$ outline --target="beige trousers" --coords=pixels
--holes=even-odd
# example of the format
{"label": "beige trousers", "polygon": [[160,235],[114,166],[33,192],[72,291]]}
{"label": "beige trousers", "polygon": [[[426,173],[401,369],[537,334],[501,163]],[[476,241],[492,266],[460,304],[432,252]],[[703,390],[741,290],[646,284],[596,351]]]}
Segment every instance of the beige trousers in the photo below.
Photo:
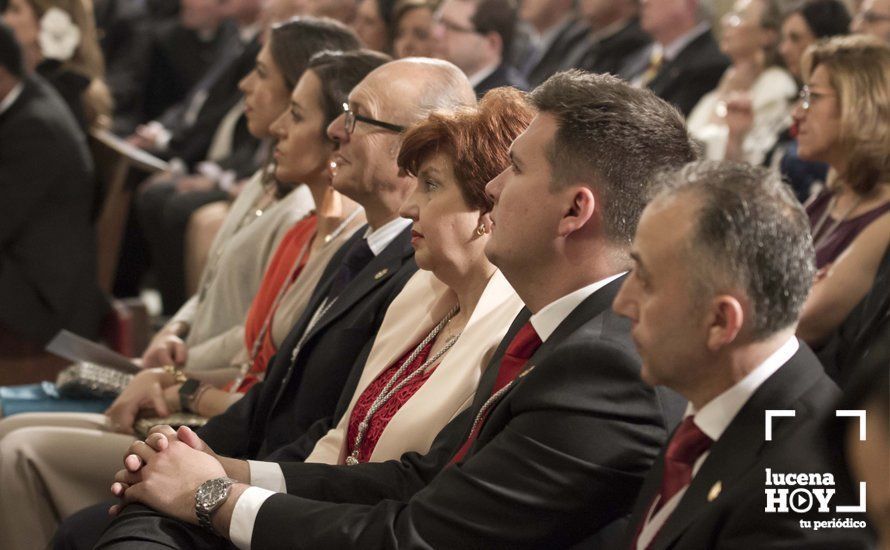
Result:
{"label": "beige trousers", "polygon": [[86,413],[32,413],[13,416],[0,421],[0,550],[44,549],[62,520],[81,509],[111,497],[110,487],[114,473],[122,467],[122,459],[134,437],[107,431],[105,415]]}

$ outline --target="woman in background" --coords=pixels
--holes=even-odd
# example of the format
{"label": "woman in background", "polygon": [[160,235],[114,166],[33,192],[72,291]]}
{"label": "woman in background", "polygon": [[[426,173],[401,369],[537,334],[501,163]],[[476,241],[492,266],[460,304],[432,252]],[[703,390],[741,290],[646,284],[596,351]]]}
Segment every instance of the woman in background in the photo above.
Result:
{"label": "woman in background", "polygon": [[[717,89],[705,95],[691,112],[688,121],[689,132],[697,140],[705,145],[705,157],[716,160],[729,159],[759,164],[774,143],[783,125],[787,125],[791,103],[797,91],[797,86],[789,74],[779,66],[778,46],[780,17],[777,0],[736,0],[733,10],[726,14],[722,21],[721,50],[731,59],[731,64],[724,74]],[[730,132],[735,111],[742,108],[750,112],[750,125],[742,131]]]}
{"label": "woman in background", "polygon": [[110,92],[104,81],[104,61],[97,37],[91,0],[9,0],[3,15],[4,21],[13,29],[24,52],[25,62],[29,70],[34,70],[54,86],[66,102],[80,125],[85,130],[91,127],[108,127],[111,121],[112,103]]}
{"label": "woman in background", "polygon": [[393,46],[394,57],[398,59],[408,57],[433,57],[434,42],[432,33],[435,4],[428,0],[399,0],[395,5],[393,18],[395,31]]}
{"label": "woman in background", "polygon": [[812,47],[804,54],[803,73],[806,84],[793,114],[798,127],[799,154],[802,159],[826,162],[831,168],[828,185],[805,207],[811,223],[816,252],[816,266],[821,269],[833,263],[862,230],[890,209],[890,72],[890,46],[871,37],[850,36],[836,38]]}

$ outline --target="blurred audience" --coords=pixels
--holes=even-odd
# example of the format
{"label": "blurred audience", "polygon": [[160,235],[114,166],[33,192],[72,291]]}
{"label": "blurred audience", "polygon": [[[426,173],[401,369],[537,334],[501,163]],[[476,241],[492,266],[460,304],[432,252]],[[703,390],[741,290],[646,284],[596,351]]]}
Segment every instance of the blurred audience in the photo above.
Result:
{"label": "blurred audience", "polygon": [[96,338],[109,305],[97,285],[96,271],[95,238],[90,216],[94,189],[91,160],[84,136],[58,92],[41,77],[31,72],[11,28],[0,22],[0,198],[0,358],[4,367],[0,373],[0,384],[37,382],[56,373],[28,367],[27,357],[41,354],[44,345],[62,328],[89,338]]}
{"label": "blurred audience", "polygon": [[626,71],[622,71],[634,85],[650,88],[660,97],[675,105],[684,115],[688,115],[703,95],[715,89],[729,64],[729,60],[721,53],[711,31],[711,14],[705,0],[641,0],[641,27],[655,40],[650,47],[642,50],[628,62]]}
{"label": "blurred audience", "polygon": [[517,67],[530,87],[535,87],[560,70],[571,68],[566,62],[569,58],[569,54],[588,36],[589,30],[586,22],[578,17],[574,0],[521,0],[518,13],[519,20],[525,27],[529,39],[523,52],[519,53]]}
{"label": "blurred audience", "polygon": [[854,18],[852,30],[857,33],[869,35],[873,36],[890,44],[890,0],[863,0]]}
{"label": "blurred audience", "polygon": [[352,26],[366,48],[385,53],[391,53],[393,43],[394,29],[393,11],[395,0],[358,0],[356,14]]}
{"label": "blurred audience", "polygon": [[111,124],[112,104],[110,92],[104,81],[104,61],[97,37],[91,1],[86,0],[9,0],[2,19],[12,28],[24,54],[26,68],[29,72],[34,70],[55,88],[65,101],[84,131],[93,126],[106,127]]}
{"label": "blurred audience", "polygon": [[589,33],[575,49],[567,54],[566,65],[578,68],[595,73],[608,73],[626,78],[627,62],[636,54],[651,43],[651,37],[640,28],[639,15],[639,0],[581,0],[578,5],[579,14],[589,27]]}
{"label": "blurred audience", "polygon": [[806,205],[815,243],[817,268],[821,269],[832,263],[864,228],[890,209],[890,111],[890,46],[870,37],[852,36],[835,38],[807,49],[803,63],[804,87],[793,115],[798,126],[799,156],[804,159],[826,162],[832,169],[827,186]]}
{"label": "blurred audience", "polygon": [[736,0],[733,9],[722,18],[721,51],[729,57],[731,64],[723,75],[717,88],[703,97],[690,114],[687,123],[691,135],[704,145],[704,157],[713,160],[742,160],[756,165],[762,163],[766,153],[775,143],[780,132],[790,124],[790,108],[798,90],[795,81],[780,65],[781,61],[777,50],[781,17],[778,0]]}
{"label": "blurred audience", "polygon": [[514,0],[443,0],[435,14],[434,37],[436,44],[436,56],[449,61],[461,69],[468,78],[478,97],[482,97],[488,90],[503,86],[512,86],[522,90],[528,89],[528,85],[523,76],[506,61],[505,56],[511,50],[517,23],[517,14]]}
{"label": "blurred audience", "polygon": [[[850,16],[846,6],[841,0],[802,0],[786,9],[782,23],[779,50],[786,68],[800,86],[803,80],[801,64],[805,50],[819,39],[848,34],[850,24]],[[813,189],[825,182],[829,166],[821,162],[806,161],[799,158],[797,153],[796,126],[792,124],[779,135],[776,143],[768,154],[765,163],[775,169],[779,170],[794,191],[798,199],[803,203],[809,198]]]}
{"label": "blurred audience", "polygon": [[394,27],[393,54],[396,59],[408,57],[434,57],[435,47],[433,36],[433,16],[435,9],[435,3],[429,0],[399,0],[394,7],[393,23]]}

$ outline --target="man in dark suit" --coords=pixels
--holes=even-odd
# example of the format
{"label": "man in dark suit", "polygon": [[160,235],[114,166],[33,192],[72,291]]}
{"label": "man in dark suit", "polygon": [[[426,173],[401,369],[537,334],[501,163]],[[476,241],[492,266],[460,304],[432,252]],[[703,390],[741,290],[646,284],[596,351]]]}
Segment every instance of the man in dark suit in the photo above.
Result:
{"label": "man in dark suit", "polygon": [[[635,222],[645,203],[646,184],[660,168],[680,166],[695,156],[682,121],[674,109],[647,91],[633,89],[617,79],[574,72],[554,76],[531,94],[539,115],[511,147],[511,165],[487,186],[495,204],[492,214],[494,229],[486,250],[529,307],[518,316],[484,374],[472,406],[441,430],[428,455],[407,454],[399,461],[351,466],[280,464],[288,495],[237,483],[212,517],[216,530],[242,547],[342,548],[424,547],[531,548],[567,546],[593,535],[603,543],[619,529],[651,460],[684,405],[677,395],[648,387],[639,380],[639,366],[629,338],[629,325],[610,312],[609,306],[629,261],[627,251]],[[247,481],[235,463],[223,465],[170,434],[169,442],[158,434],[148,442],[161,452],[139,442],[133,448],[148,465],[137,473],[119,473],[120,481],[134,484],[124,494],[195,524],[193,486],[225,474]],[[212,533],[128,507],[99,542],[102,549],[135,542],[204,547],[219,543]],[[186,463],[198,465],[185,477],[163,466]],[[202,446],[183,430],[194,446]],[[167,494],[163,503],[155,489]]]}
{"label": "man in dark suit", "polygon": [[[343,114],[328,127],[328,135],[339,143],[333,187],[362,205],[369,225],[359,230],[331,260],[304,313],[284,341],[267,369],[266,377],[224,413],[210,420],[199,432],[209,446],[222,455],[244,459],[263,459],[280,447],[299,439],[316,422],[329,428],[336,424],[335,408],[354,364],[364,365],[364,353],[368,352],[387,308],[416,269],[410,240],[410,220],[398,216],[399,209],[415,185],[414,179],[399,173],[396,161],[400,136],[390,125],[407,126],[427,116],[431,109],[467,106],[474,102],[474,95],[464,75],[454,66],[440,60],[412,60],[390,62],[373,71],[351,92],[348,104],[356,117],[347,128]],[[63,526],[65,534],[67,547],[92,547],[93,541],[83,540],[81,532],[89,532],[93,518],[85,515]],[[319,429],[317,436],[325,435],[326,429]],[[247,463],[239,460],[237,465],[247,467]]]}
{"label": "man in dark suit", "polygon": [[806,214],[781,178],[762,168],[739,164],[703,162],[664,177],[664,186],[643,213],[632,248],[635,266],[615,300],[613,309],[633,322],[633,337],[643,359],[642,377],[646,382],[671,387],[688,399],[687,415],[648,475],[636,503],[624,547],[633,549],[770,548],[866,548],[866,529],[832,528],[827,519],[866,521],[864,513],[845,513],[836,506],[856,505],[859,495],[851,495],[832,465],[820,431],[840,394],[811,351],[794,336],[799,311],[808,293],[815,272],[813,247]]}
{"label": "man in dark suit", "polygon": [[572,67],[565,63],[569,55],[590,33],[586,22],[578,18],[574,5],[574,0],[523,0],[519,9],[519,18],[528,28],[529,40],[524,51],[518,58],[518,67],[530,87],[535,87],[557,72]]}
{"label": "man in dark suit", "polygon": [[515,4],[512,0],[444,0],[435,14],[434,34],[438,50],[436,55],[453,63],[465,73],[479,98],[491,89],[504,86],[511,86],[524,90],[528,90],[528,84],[519,72],[505,60],[505,54],[510,51],[516,28],[517,16]]}
{"label": "man in dark suit", "polygon": [[[0,341],[8,341],[10,346],[0,346],[0,355],[8,359],[13,352],[12,340],[39,351],[60,329],[67,329],[87,337],[96,337],[108,304],[97,285],[94,231],[89,218],[94,188],[91,158],[83,135],[60,96],[37,75],[26,75],[19,46],[8,27],[0,23],[0,198],[0,336]],[[13,378],[5,377],[6,383],[12,383]]]}
{"label": "man in dark suit", "polygon": [[590,31],[574,50],[567,53],[566,58],[567,65],[595,73],[607,73],[623,77],[627,76],[624,72],[627,61],[651,43],[651,37],[641,29],[638,16],[639,8],[638,0],[582,0],[579,4],[579,11],[583,19],[588,23]]}
{"label": "man in dark suit", "polygon": [[704,94],[716,88],[730,61],[721,53],[712,35],[709,21],[710,13],[702,0],[642,0],[641,17],[641,26],[654,40],[652,47],[639,53],[636,58],[628,61],[627,69],[623,71],[635,85],[648,87],[660,97],[675,105],[684,115],[688,115]]}

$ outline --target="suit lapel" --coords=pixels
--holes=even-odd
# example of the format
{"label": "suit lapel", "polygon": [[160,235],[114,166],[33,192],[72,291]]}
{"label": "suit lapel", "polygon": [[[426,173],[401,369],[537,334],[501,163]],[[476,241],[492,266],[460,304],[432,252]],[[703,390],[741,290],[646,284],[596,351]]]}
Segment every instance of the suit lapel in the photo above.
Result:
{"label": "suit lapel", "polygon": [[[711,448],[710,453],[675,509],[653,539],[651,546],[653,550],[669,547],[699,515],[706,511],[709,503],[709,492],[719,482],[723,493],[729,492],[748,470],[756,465],[765,448],[764,413],[765,409],[791,409],[793,404],[823,376],[817,359],[804,344],[797,353],[782,367],[762,384],[745,404],[718,440]],[[644,488],[650,490],[649,499],[643,506],[648,506],[660,486],[663,469],[663,454],[656,462],[659,474],[655,477],[654,491],[648,482]],[[773,426],[789,420],[773,419]],[[646,511],[643,511],[640,521],[644,521]]]}
{"label": "suit lapel", "polygon": [[[301,340],[303,344],[299,353],[306,349],[311,340],[347,312],[367,294],[397,273],[405,260],[413,254],[413,249],[410,244],[410,226],[400,233],[388,246],[357,274],[338,298],[313,326],[308,325],[318,308],[322,305],[333,280],[333,275],[339,267],[343,255],[339,253],[332,259],[333,271],[327,270],[305,312],[300,324],[302,330],[293,331],[288,337],[288,348],[280,348],[287,351],[285,359],[289,365],[270,411],[274,410],[286,392],[300,359],[292,360],[292,351]],[[354,238],[363,238],[364,230],[360,229],[340,250],[348,250]]]}
{"label": "suit lapel", "polygon": [[[625,275],[611,282],[588,297],[568,315],[550,336],[529,359],[520,375],[512,385],[508,386],[497,402],[492,405],[486,417],[490,419],[496,415],[500,406],[507,400],[512,392],[523,383],[526,378],[522,373],[530,372],[538,362],[542,360],[567,338],[582,326],[609,310],[614,299],[623,282]],[[516,327],[519,316],[489,366],[495,367],[487,369],[485,380],[488,384],[484,393],[482,403],[486,401],[491,397],[491,393],[503,353],[515,334],[524,323]],[[479,439],[483,439],[490,422],[485,422],[480,430]],[[481,392],[477,392],[477,402],[479,396]],[[523,313],[529,311],[524,308]]]}

